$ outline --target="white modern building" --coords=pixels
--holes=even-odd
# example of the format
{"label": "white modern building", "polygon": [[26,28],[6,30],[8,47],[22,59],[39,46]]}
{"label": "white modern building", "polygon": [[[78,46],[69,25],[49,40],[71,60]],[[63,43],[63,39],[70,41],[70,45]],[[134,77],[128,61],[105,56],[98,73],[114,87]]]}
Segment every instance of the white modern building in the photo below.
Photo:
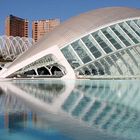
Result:
{"label": "white modern building", "polygon": [[79,15],[70,19],[66,21],[56,28],[50,33],[46,35],[29,49],[16,59],[12,64],[5,68],[0,72],[0,78],[21,76],[34,77],[51,77],[70,78],[74,79],[80,77],[79,75],[91,77],[139,77],[140,75],[140,10],[131,8],[123,7],[109,7],[95,10]]}

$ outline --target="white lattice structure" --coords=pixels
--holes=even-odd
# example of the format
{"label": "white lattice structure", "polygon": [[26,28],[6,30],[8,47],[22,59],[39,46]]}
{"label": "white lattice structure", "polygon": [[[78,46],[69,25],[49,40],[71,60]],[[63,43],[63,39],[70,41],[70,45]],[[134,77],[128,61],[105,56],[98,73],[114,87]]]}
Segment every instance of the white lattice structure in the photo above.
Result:
{"label": "white lattice structure", "polygon": [[11,60],[11,61],[15,59],[18,55],[23,53],[24,52],[32,46],[34,42],[34,40],[30,38],[21,37],[5,36],[0,36],[0,56],[5,60]]}
{"label": "white lattice structure", "polygon": [[57,70],[62,72],[61,77],[64,78],[70,78],[74,79],[77,74],[79,75],[95,77],[114,77],[112,76],[121,77],[140,77],[140,10],[131,8],[121,7],[112,7],[110,8],[103,8],[88,12],[72,18],[69,20],[63,23],[50,33],[46,35],[38,42],[34,46],[34,48],[31,48],[22,55],[3,71],[0,73],[0,77],[12,77],[18,74],[23,75],[21,74],[40,76],[48,75],[53,76],[55,72],[51,69],[55,66]]}

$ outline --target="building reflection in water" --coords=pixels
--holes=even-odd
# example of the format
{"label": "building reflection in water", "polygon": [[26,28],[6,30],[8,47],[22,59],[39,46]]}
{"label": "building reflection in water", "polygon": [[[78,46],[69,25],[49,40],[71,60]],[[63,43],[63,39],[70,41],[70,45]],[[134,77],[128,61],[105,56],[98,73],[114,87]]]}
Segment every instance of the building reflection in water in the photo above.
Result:
{"label": "building reflection in water", "polygon": [[139,135],[140,125],[140,90],[139,81],[132,81],[128,82],[122,81],[118,82],[114,81],[108,81],[104,82],[104,81],[100,82],[100,81],[93,82],[89,81],[88,83],[86,80],[85,84],[77,84],[75,89],[73,90],[64,103],[63,102],[62,109],[64,110],[72,116],[83,121],[88,124],[88,125],[109,133],[110,134],[115,134],[123,136],[134,137]]}
{"label": "building reflection in water", "polygon": [[[76,82],[72,81],[67,82],[63,81],[45,81],[47,82],[38,81],[34,82],[30,81],[15,81],[6,85],[2,86],[1,90],[0,99],[0,111],[5,112],[5,126],[11,129],[19,129],[19,125],[15,125],[21,122],[26,122],[21,126],[24,128],[29,117],[27,112],[33,112],[31,116],[32,123],[37,127],[46,127],[45,119],[38,112],[43,110],[36,110],[35,102],[38,101],[38,106],[42,107],[41,102],[43,106],[45,102],[44,112],[51,104],[52,109],[48,112],[56,111],[57,115],[66,118],[68,122],[76,121],[75,125],[83,123],[85,128],[87,127],[110,135],[134,139],[139,137],[140,123],[140,90],[139,81],[99,81],[84,80]],[[29,103],[27,99],[21,98],[16,92],[20,91],[24,91],[28,96],[29,94],[32,100],[33,106]],[[15,95],[12,89],[15,88],[20,90],[19,91],[15,91]],[[9,115],[7,114],[10,109]],[[64,123],[60,121],[59,123]],[[19,112],[21,113],[14,113]],[[35,108],[32,107],[35,106]]]}
{"label": "building reflection in water", "polygon": [[29,94],[45,102],[50,103],[54,102],[54,101],[58,96],[64,92],[65,88],[65,84],[62,82],[61,81],[57,82],[53,81],[41,82],[33,82],[31,81],[30,83],[30,81],[23,83],[19,81],[15,82],[14,84],[17,86],[28,93]]}
{"label": "building reflection in water", "polygon": [[32,121],[33,125],[39,127],[45,127],[42,125],[44,125],[39,119],[38,121],[37,113],[32,111],[32,108],[29,107],[23,99],[13,93],[18,92],[18,91],[13,92],[9,86],[10,85],[15,86],[15,84],[18,89],[21,89],[27,93],[43,102],[50,104],[53,102],[54,102],[55,98],[65,90],[65,86],[64,83],[61,82],[57,83],[53,81],[49,82],[48,80],[47,83],[42,83],[41,81],[36,83],[32,82],[31,83],[25,82],[26,83],[18,81],[17,82],[11,83],[9,83],[1,85],[0,92],[0,115],[3,116],[4,120],[4,127],[8,129],[11,132],[15,130],[15,131],[19,131],[25,128],[26,126],[28,121]]}

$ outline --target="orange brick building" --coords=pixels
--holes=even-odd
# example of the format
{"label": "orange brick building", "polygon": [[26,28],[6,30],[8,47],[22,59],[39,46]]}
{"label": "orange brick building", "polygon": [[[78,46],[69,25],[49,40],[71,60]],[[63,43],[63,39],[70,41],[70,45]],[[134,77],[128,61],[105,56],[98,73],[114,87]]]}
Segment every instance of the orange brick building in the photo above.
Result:
{"label": "orange brick building", "polygon": [[5,34],[8,36],[15,36],[24,37],[28,37],[28,20],[24,19],[11,15],[10,15],[6,18],[5,27]]}
{"label": "orange brick building", "polygon": [[41,20],[33,21],[32,24],[32,37],[36,42],[45,34],[51,31],[57,26],[60,24],[60,19],[49,19],[47,20]]}

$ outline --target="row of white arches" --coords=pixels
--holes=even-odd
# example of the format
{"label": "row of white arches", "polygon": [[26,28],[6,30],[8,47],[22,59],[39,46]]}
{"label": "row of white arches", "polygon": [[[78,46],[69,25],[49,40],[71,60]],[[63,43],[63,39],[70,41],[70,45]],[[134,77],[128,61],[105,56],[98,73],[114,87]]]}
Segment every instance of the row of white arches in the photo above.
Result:
{"label": "row of white arches", "polygon": [[3,60],[11,60],[11,61],[15,59],[19,54],[21,54],[29,48],[34,44],[34,40],[32,38],[20,37],[7,36],[3,35],[5,36],[0,36],[0,55]]}

